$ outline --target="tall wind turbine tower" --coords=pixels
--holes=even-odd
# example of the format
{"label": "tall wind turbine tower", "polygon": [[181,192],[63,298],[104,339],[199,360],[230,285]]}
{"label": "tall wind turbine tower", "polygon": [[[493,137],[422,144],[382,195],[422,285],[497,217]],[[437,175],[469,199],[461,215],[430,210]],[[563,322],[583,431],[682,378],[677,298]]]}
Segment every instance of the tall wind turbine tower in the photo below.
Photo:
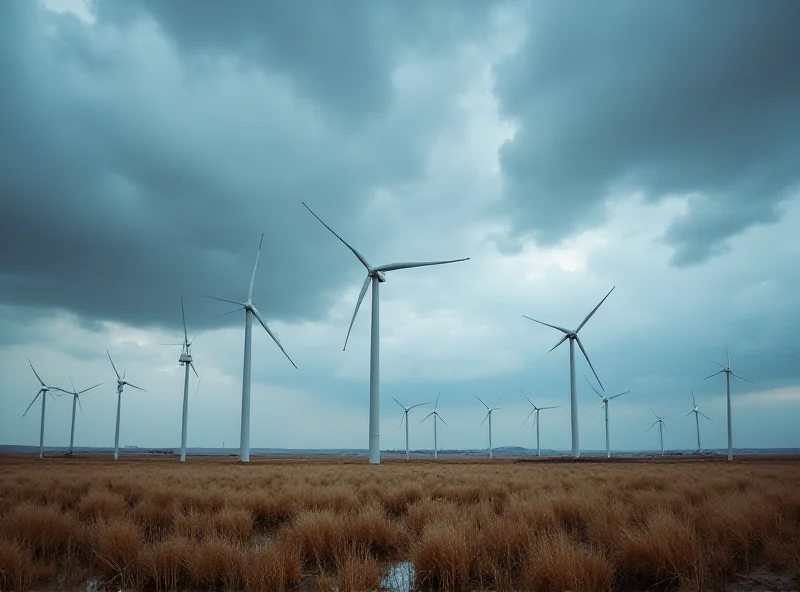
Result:
{"label": "tall wind turbine tower", "polygon": [[380,346],[379,331],[379,284],[386,281],[385,273],[390,271],[420,267],[439,265],[465,261],[470,258],[440,261],[395,263],[372,267],[360,253],[340,236],[320,218],[303,202],[306,209],[352,252],[367,270],[367,276],[362,287],[348,331],[343,350],[345,350],[354,321],[367,290],[371,283],[372,291],[371,346],[370,355],[370,406],[369,429],[369,463],[380,463],[380,445],[379,406],[380,402],[379,391],[380,387],[379,374],[379,350]]}
{"label": "tall wind turbine tower", "polygon": [[578,458],[580,454],[578,423],[578,416],[575,371],[575,363],[574,344],[576,341],[590,367],[602,388],[602,384],[594,369],[583,345],[578,335],[578,333],[608,297],[615,288],[615,285],[609,292],[591,312],[586,317],[575,330],[570,331],[564,328],[539,321],[525,315],[523,317],[540,324],[560,331],[565,334],[560,341],[548,351],[552,351],[565,341],[569,339],[570,353],[570,377],[571,399],[571,421],[572,443],[572,456]]}
{"label": "tall wind turbine tower", "polygon": [[27,413],[28,411],[39,396],[43,397],[42,398],[41,420],[40,427],[40,444],[39,459],[43,458],[43,442],[45,421],[46,399],[47,394],[54,396],[50,391],[54,391],[65,392],[61,389],[54,386],[48,386],[47,387],[33,367],[31,361],[29,360],[30,366],[40,383],[41,387],[23,414],[23,418]]}
{"label": "tall wind turbine tower", "polygon": [[533,408],[531,412],[522,423],[521,427],[525,425],[529,418],[534,414],[534,420],[533,422],[536,428],[537,457],[541,457],[540,440],[540,425],[539,414],[541,410],[544,410],[560,408],[560,406],[537,407],[524,393],[524,391],[521,391],[523,395]]}
{"label": "tall wind turbine tower", "polygon": [[188,335],[183,300],[181,295],[181,306],[184,334],[184,341],[182,345],[182,351],[179,360],[179,364],[185,367],[182,422],[180,462],[185,462],[186,458],[187,432],[188,422],[189,384],[189,368],[194,372],[199,382],[199,377],[193,364],[193,360],[190,349],[192,344],[188,339]]}
{"label": "tall wind turbine tower", "polygon": [[240,306],[238,308],[223,314],[231,314],[240,310],[245,310],[245,331],[242,394],[241,430],[240,445],[240,461],[249,463],[250,457],[250,401],[251,379],[251,354],[252,320],[255,317],[293,366],[297,368],[296,364],[292,361],[276,336],[270,329],[261,316],[257,308],[252,302],[253,289],[256,272],[264,235],[262,234],[251,279],[247,300],[243,303],[209,296],[203,297]]}
{"label": "tall wind turbine tower", "polygon": [[697,435],[697,442],[698,452],[702,452],[700,432],[699,423],[699,416],[701,415],[709,421],[713,421],[710,417],[699,411],[696,401],[694,392],[692,390],[693,408],[685,417],[687,417],[692,414],[695,414]]}
{"label": "tall wind turbine tower", "polygon": [[[103,384],[101,383],[80,391],[77,390],[70,375],[70,382],[72,387],[71,391],[63,389],[58,389],[65,393],[73,396],[71,429],[70,436],[69,454],[73,454],[74,434],[75,430],[76,404],[80,406],[80,395]],[[82,412],[82,405],[81,410]]]}
{"label": "tall wind turbine tower", "polygon": [[146,390],[130,383],[125,380],[126,373],[125,371],[121,377],[119,374],[107,349],[107,354],[117,377],[117,386],[118,400],[116,420],[115,439],[115,443],[114,460],[117,460],[119,456],[119,435],[120,425],[121,403],[121,396],[125,385],[146,392]]}
{"label": "tall wind turbine tower", "polygon": [[414,408],[420,406],[429,404],[429,402],[426,402],[406,407],[396,399],[392,397],[395,402],[403,408],[404,412],[400,423],[400,427],[402,427],[404,420],[406,428],[405,433],[406,455],[406,460],[410,460],[409,447],[409,436],[408,415],[409,411]]}
{"label": "tall wind turbine tower", "polygon": [[588,377],[584,374],[586,381],[595,393],[601,398],[605,416],[605,429],[606,451],[607,458],[610,458],[609,420],[608,407],[610,400],[624,395],[631,392],[627,391],[608,397],[603,396],[589,381]]}
{"label": "tall wind turbine tower", "polygon": [[663,433],[663,429],[667,429],[664,420],[676,414],[673,413],[663,417],[660,417],[650,408],[651,411],[656,418],[656,421],[645,431],[648,431],[658,424],[660,439],[661,455],[664,456]]}
{"label": "tall wind turbine tower", "polygon": [[441,392],[439,392],[436,399],[435,406],[434,410],[430,413],[417,424],[419,425],[430,417],[433,416],[434,436],[434,458],[437,459],[438,457],[438,450],[437,427],[437,420],[442,422],[446,425],[448,425],[446,421],[442,418],[438,412],[438,403]]}
{"label": "tall wind turbine tower", "polygon": [[492,437],[492,426],[491,422],[493,410],[494,411],[502,408],[497,407],[497,406],[503,397],[502,395],[495,404],[491,407],[487,406],[479,397],[476,397],[484,406],[487,410],[487,413],[478,427],[480,427],[488,418],[488,447],[489,455],[490,459],[493,458]]}
{"label": "tall wind turbine tower", "polygon": [[722,369],[703,379],[704,381],[722,373],[726,374],[727,409],[727,425],[728,447],[728,461],[733,460],[732,433],[732,415],[731,410],[730,381],[731,377],[743,381],[748,382],[752,384],[752,381],[741,377],[732,372],[731,367],[729,350],[726,342],[726,351],[727,365],[725,366],[713,361],[710,362],[718,365]]}

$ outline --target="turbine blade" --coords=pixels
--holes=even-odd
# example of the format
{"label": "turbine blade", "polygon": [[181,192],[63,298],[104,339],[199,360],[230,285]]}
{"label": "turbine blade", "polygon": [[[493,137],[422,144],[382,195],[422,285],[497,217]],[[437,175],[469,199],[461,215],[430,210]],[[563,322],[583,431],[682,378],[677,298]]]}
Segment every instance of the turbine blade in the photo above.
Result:
{"label": "turbine blade", "polygon": [[367,276],[361,290],[353,315],[351,319],[343,349],[345,352],[348,340],[356,317],[367,290],[369,286],[372,278],[368,275]]}
{"label": "turbine blade", "polygon": [[115,366],[108,350],[107,349],[107,354],[114,370],[116,375],[117,375],[118,381],[120,378],[120,376]]}
{"label": "turbine blade", "polygon": [[504,395],[501,395],[500,399],[498,399],[498,400],[493,407],[493,408],[497,408],[497,406],[502,399],[503,399]]}
{"label": "turbine blade", "polygon": [[534,408],[525,419],[521,425],[521,427],[523,427],[530,417],[534,414],[536,410]]}
{"label": "turbine blade", "polygon": [[646,432],[650,431],[650,429],[659,423],[659,421],[655,421],[646,431]]}
{"label": "turbine blade", "polygon": [[83,413],[82,409],[82,405],[78,396],[76,396],[76,397],[81,413]]}
{"label": "turbine blade", "polygon": [[697,407],[694,391],[692,390],[693,407]]}
{"label": "turbine blade", "polygon": [[615,285],[590,313],[586,317],[583,321],[578,327],[575,331],[577,334],[580,330],[588,321],[595,313],[615,288]]}
{"label": "turbine blade", "polygon": [[[85,389],[73,394],[79,395],[98,387],[99,386],[100,386],[104,383],[99,383],[95,385],[86,389]],[[60,390],[62,389],[57,389]]]}
{"label": "turbine blade", "polygon": [[405,410],[405,406],[400,403],[396,398],[392,397],[391,397],[393,400]]}
{"label": "turbine blade", "polygon": [[421,403],[413,405],[409,407],[409,410],[417,407],[429,404],[431,402],[423,402],[425,403]]}
{"label": "turbine blade", "polygon": [[476,397],[484,406],[487,410],[490,409],[480,398],[481,397]]}
{"label": "turbine blade", "polygon": [[548,353],[552,352],[555,349],[568,339],[568,335],[565,334],[549,351],[548,349]]}
{"label": "turbine blade", "polygon": [[235,304],[242,307],[244,306],[244,303],[234,301],[226,299],[223,299],[211,296],[203,295],[200,296],[204,298],[232,304]]}
{"label": "turbine blade", "polygon": [[23,412],[23,417],[24,417],[37,399],[44,391],[44,389],[40,389],[35,396],[24,413]]}
{"label": "turbine blade", "polygon": [[42,386],[46,386],[35,370],[29,358],[29,363],[31,368]]}
{"label": "turbine blade", "polygon": [[484,423],[488,417],[489,417],[491,412],[488,412],[481,422],[478,427],[481,427]]}
{"label": "turbine blade", "polygon": [[576,334],[575,339],[580,349],[588,363],[593,373],[598,381],[598,383],[604,391],[604,388],[595,370],[581,341],[579,337]]}
{"label": "turbine blade", "polygon": [[254,285],[254,281],[255,277],[260,256],[260,254],[263,242],[264,234],[262,233],[261,239],[259,245],[253,271],[251,278],[251,281],[248,294],[247,302],[252,302],[252,296]]}
{"label": "turbine blade", "polygon": [[181,302],[181,307],[183,324],[185,337],[185,344],[188,344],[188,335],[186,323],[184,305],[182,296],[182,294],[180,298]]}
{"label": "turbine blade", "polygon": [[522,393],[524,398],[534,407],[534,411],[536,407],[529,398],[525,395],[524,390],[523,392],[521,388],[521,393]]}
{"label": "turbine blade", "polygon": [[[225,312],[215,315],[213,316],[218,317],[229,315],[243,310],[244,310],[244,306],[238,308],[231,311]],[[176,344],[165,344],[168,345],[178,345]],[[182,345],[184,344],[179,344]]]}
{"label": "turbine blade", "polygon": [[709,417],[703,413],[698,411],[698,413],[708,420],[713,422],[715,420],[713,420]]}
{"label": "turbine blade", "polygon": [[725,367],[717,362],[709,359],[705,360],[707,361],[714,364],[718,366],[722,369],[726,368]]}
{"label": "turbine blade", "polygon": [[695,412],[693,411],[688,412],[685,416],[685,417],[690,415]]}
{"label": "turbine blade", "polygon": [[659,419],[661,419],[658,416],[650,406],[648,404],[648,407],[656,418]]}
{"label": "turbine blade", "polygon": [[437,395],[435,406],[435,409],[438,409],[438,404],[439,398],[441,394],[441,390],[440,389]]}
{"label": "turbine blade", "polygon": [[289,356],[287,352],[286,352],[278,339],[269,328],[261,316],[257,309],[253,306],[251,309],[255,317],[270,336],[283,353],[293,366],[297,369],[296,365]]}
{"label": "turbine blade", "polygon": [[662,420],[661,424],[664,430],[665,428],[668,432],[669,431],[664,421]]}
{"label": "turbine blade", "polygon": [[[77,390],[74,384],[74,382],[71,376],[71,373],[68,373],[68,377],[69,377],[72,388],[72,392],[73,394],[77,393]],[[59,390],[63,390],[61,389],[56,389]]]}
{"label": "turbine blade", "polygon": [[303,202],[301,202],[316,219],[321,223],[335,236],[346,246],[347,246],[365,267],[369,270],[371,269],[370,265],[362,255],[353,247],[349,244],[329,226],[320,218]]}
{"label": "turbine blade", "polygon": [[403,422],[406,417],[407,413],[407,412],[404,411],[403,415],[402,413],[401,421],[399,425],[399,428],[402,428]]}
{"label": "turbine blade", "polygon": [[622,393],[620,393],[611,397],[609,397],[609,399],[613,399],[621,396],[627,394],[628,394],[632,391],[626,391]]}
{"label": "turbine blade", "polygon": [[732,372],[731,371],[731,375],[736,379],[747,382],[753,384],[753,382],[749,380],[739,376]]}
{"label": "turbine blade", "polygon": [[125,382],[125,385],[129,386],[136,389],[140,390],[144,392],[148,392],[146,390],[142,388],[127,382]]}
{"label": "turbine blade", "polygon": [[710,375],[703,379],[703,381],[707,380],[715,376],[724,372],[724,370],[719,370],[721,371],[716,372],[711,375]]}
{"label": "turbine blade", "polygon": [[444,423],[445,425],[449,427],[449,425],[438,413],[437,415],[438,419]]}
{"label": "turbine blade", "polygon": [[431,266],[447,264],[469,260],[469,258],[459,258],[461,259],[426,262],[414,262],[396,263],[384,265],[375,268],[375,271],[386,272],[403,269]]}
{"label": "turbine blade", "polygon": [[561,408],[561,406],[546,406],[548,407],[543,407],[539,408],[539,410],[552,409]]}
{"label": "turbine blade", "polygon": [[418,422],[418,426],[419,425],[422,423],[434,414],[435,413],[431,412],[424,418]]}
{"label": "turbine blade", "polygon": [[603,397],[600,393],[591,383],[585,373],[584,372],[584,376],[585,378],[587,383],[602,400],[603,398]]}
{"label": "turbine blade", "polygon": [[532,321],[545,326],[561,331],[566,334],[570,333],[571,332],[561,327],[542,322],[527,316],[528,315],[521,315],[525,318]]}
{"label": "turbine blade", "polygon": [[726,342],[726,353],[727,363],[727,367],[729,370],[731,365],[729,349],[727,339]]}
{"label": "turbine blade", "polygon": [[195,400],[198,393],[201,380],[199,376],[198,375],[198,380],[195,393],[192,400],[193,401]]}
{"label": "turbine blade", "polygon": [[194,366],[193,362],[189,364],[196,377],[199,379],[199,376]]}

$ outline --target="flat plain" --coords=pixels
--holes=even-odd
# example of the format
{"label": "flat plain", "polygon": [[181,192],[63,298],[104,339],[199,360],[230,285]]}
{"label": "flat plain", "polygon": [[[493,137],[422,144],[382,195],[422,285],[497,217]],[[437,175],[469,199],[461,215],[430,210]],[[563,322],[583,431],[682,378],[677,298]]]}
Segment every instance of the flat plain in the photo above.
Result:
{"label": "flat plain", "polygon": [[0,456],[0,589],[49,589],[121,589],[370,590],[382,587],[409,590],[397,573],[402,566],[414,590],[717,590],[741,580],[743,574],[762,574],[764,589],[798,589],[800,578],[800,458],[751,456],[729,463],[716,457],[574,462],[562,460],[389,460],[376,467],[354,458],[254,458],[247,466],[227,457],[191,457],[185,465],[161,456],[124,456],[116,462],[104,455],[37,459],[27,455]]}

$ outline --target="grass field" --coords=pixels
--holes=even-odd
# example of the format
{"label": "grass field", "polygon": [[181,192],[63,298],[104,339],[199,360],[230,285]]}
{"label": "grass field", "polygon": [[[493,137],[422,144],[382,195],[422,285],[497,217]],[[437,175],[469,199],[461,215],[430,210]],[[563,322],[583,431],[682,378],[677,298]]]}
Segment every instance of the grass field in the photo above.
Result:
{"label": "grass field", "polygon": [[183,466],[173,459],[140,457],[113,462],[106,457],[36,459],[0,456],[0,586],[3,590],[36,588],[81,589],[91,578],[115,588],[284,590],[376,590],[391,564],[405,559],[414,563],[416,589],[591,590],[660,588],[719,589],[739,574],[760,567],[800,584],[800,460],[776,458],[738,462],[673,460],[605,463],[481,461],[392,461],[371,467],[362,460],[310,459],[257,459],[245,466],[232,459],[193,458]]}

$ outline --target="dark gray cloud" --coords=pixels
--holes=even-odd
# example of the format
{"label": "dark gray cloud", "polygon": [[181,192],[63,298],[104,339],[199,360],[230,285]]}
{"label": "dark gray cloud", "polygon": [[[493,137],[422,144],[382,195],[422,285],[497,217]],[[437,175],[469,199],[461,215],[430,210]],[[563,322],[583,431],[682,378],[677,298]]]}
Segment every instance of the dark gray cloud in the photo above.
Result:
{"label": "dark gray cloud", "polygon": [[796,165],[800,156],[800,69],[796,66],[800,48],[800,4],[790,1],[770,3],[735,1],[723,5],[676,2],[603,4],[533,3],[529,15],[530,32],[523,49],[497,69],[497,89],[504,114],[518,123],[520,132],[501,149],[501,161],[507,180],[507,207],[513,208],[517,233],[533,231],[541,241],[554,242],[579,229],[594,225],[603,216],[602,203],[608,193],[618,189],[643,191],[654,200],[673,193],[698,193],[688,214],[669,229],[665,238],[675,249],[673,264],[694,264],[724,249],[725,240],[754,224],[774,222],[780,215],[779,204],[800,179]]}
{"label": "dark gray cloud", "polygon": [[[266,232],[257,285],[259,294],[269,288],[266,317],[315,315],[346,272],[347,251],[332,249],[331,239],[300,205],[301,198],[315,204],[328,221],[355,241],[381,243],[380,229],[356,215],[376,185],[408,182],[423,173],[425,149],[437,134],[434,123],[446,119],[450,97],[438,92],[437,103],[419,105],[418,127],[410,129],[389,112],[397,97],[391,75],[408,48],[430,58],[452,50],[452,40],[480,32],[489,5],[417,4],[401,11],[395,3],[364,3],[358,11],[320,2],[312,11],[289,3],[279,9],[260,2],[239,3],[234,11],[218,3],[96,2],[98,21],[92,27],[69,15],[50,14],[33,3],[12,1],[0,4],[0,79],[5,81],[0,103],[3,214],[0,218],[0,292],[5,303],[64,308],[85,317],[149,324],[175,324],[178,294],[211,294],[232,299],[244,299],[260,233]],[[195,322],[205,322],[220,307],[194,299]]]}

